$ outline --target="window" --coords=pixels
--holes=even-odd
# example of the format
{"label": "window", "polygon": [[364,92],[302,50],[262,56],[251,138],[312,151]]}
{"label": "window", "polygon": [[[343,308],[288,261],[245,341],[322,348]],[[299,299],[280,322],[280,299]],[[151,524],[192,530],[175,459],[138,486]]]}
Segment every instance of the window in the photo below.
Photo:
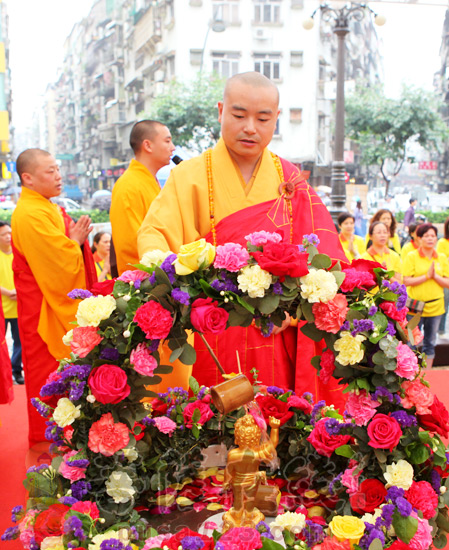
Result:
{"label": "window", "polygon": [[254,0],[254,19],[255,23],[280,23],[280,4],[281,0]]}
{"label": "window", "polygon": [[239,16],[239,0],[213,0],[212,8],[213,10],[213,20],[220,20],[230,24],[236,24],[240,23]]}
{"label": "window", "polygon": [[298,67],[303,66],[303,52],[301,51],[291,51],[290,58],[290,62],[291,66],[293,66]]}
{"label": "window", "polygon": [[268,78],[272,80],[280,80],[280,62],[281,54],[254,54],[254,70],[263,74]]}
{"label": "window", "polygon": [[212,53],[213,71],[223,78],[228,78],[235,75],[239,72],[239,63],[240,53],[224,52],[218,53]]}
{"label": "window", "polygon": [[203,54],[203,50],[190,49],[190,63],[193,65],[201,65],[202,58]]}

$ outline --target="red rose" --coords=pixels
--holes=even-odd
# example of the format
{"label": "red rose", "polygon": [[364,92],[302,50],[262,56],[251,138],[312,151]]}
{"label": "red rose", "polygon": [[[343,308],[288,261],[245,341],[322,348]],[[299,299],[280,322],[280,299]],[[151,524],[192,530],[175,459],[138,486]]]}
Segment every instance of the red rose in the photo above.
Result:
{"label": "red rose", "polygon": [[381,413],[377,413],[368,425],[367,432],[370,438],[369,445],[374,448],[385,449],[392,451],[394,447],[398,444],[400,439],[403,434],[400,426],[396,419],[392,418],[392,417]]}
{"label": "red rose", "polygon": [[289,410],[290,407],[288,403],[281,401],[277,399],[272,395],[257,395],[256,401],[260,408],[266,422],[268,422],[270,416],[280,420],[280,424],[283,425],[293,416],[294,412]]}
{"label": "red rose", "polygon": [[202,333],[220,334],[226,330],[226,326],[229,316],[228,312],[218,306],[218,302],[214,301],[210,298],[203,299],[199,298],[193,302],[191,310],[191,323],[195,329]]}
{"label": "red rose", "polygon": [[255,251],[250,253],[256,260],[261,268],[276,276],[279,276],[282,282],[287,275],[295,278],[307,275],[308,271],[307,261],[308,257],[308,253],[301,253],[297,245],[281,243],[268,243],[263,247],[263,251]]}
{"label": "red rose", "polygon": [[165,415],[167,411],[168,407],[167,403],[163,401],[158,399],[153,399],[155,400],[151,401],[152,416],[158,416]]}
{"label": "red rose", "polygon": [[46,537],[59,536],[63,534],[64,517],[70,509],[68,506],[58,503],[52,505],[46,510],[45,510],[36,516],[34,527],[34,537],[37,543],[41,543]]}
{"label": "red rose", "polygon": [[307,439],[313,446],[318,453],[319,454],[325,456],[330,457],[337,448],[346,444],[350,439],[350,435],[343,435],[339,434],[335,435],[330,435],[326,429],[326,423],[327,419],[323,418],[316,423],[314,428]]}
{"label": "red rose", "polygon": [[114,286],[116,279],[112,279],[110,280],[106,280],[102,282],[97,282],[93,284],[91,289],[90,290],[95,296],[102,295],[104,296],[112,294]]}
{"label": "red rose", "polygon": [[200,534],[185,527],[176,534],[167,540],[165,540],[163,544],[171,550],[177,550],[181,545],[181,541],[186,537],[197,537],[201,539],[204,543],[202,550],[211,550],[215,547],[215,543],[213,538]]}
{"label": "red rose", "polygon": [[287,400],[287,403],[289,407],[291,407],[296,408],[301,410],[307,414],[311,413],[313,408],[310,402],[303,398],[295,395],[291,395]]}
{"label": "red rose", "polygon": [[90,374],[88,380],[88,384],[96,400],[104,404],[116,404],[126,398],[130,393],[130,387],[127,382],[127,376],[123,369],[113,365],[102,365],[93,369]]}
{"label": "red rose", "polygon": [[444,438],[448,438],[449,432],[449,413],[444,404],[435,395],[433,403],[429,408],[431,412],[430,414],[421,415],[417,415],[420,425],[425,429],[433,433],[437,433]]}
{"label": "red rose", "polygon": [[137,309],[133,321],[136,322],[145,334],[147,339],[163,339],[167,337],[173,325],[173,320],[169,311],[165,309],[162,305],[152,299],[151,301],[145,303]]}
{"label": "red rose", "polygon": [[385,487],[378,479],[365,479],[360,485],[358,491],[350,496],[350,503],[353,510],[357,513],[361,515],[365,513],[371,513],[383,503],[387,494]]}
{"label": "red rose", "polygon": [[380,304],[380,307],[386,315],[392,319],[399,321],[401,323],[406,319],[407,309],[408,308],[404,308],[400,311],[398,311],[394,302],[387,301]]}
{"label": "red rose", "polygon": [[406,491],[404,496],[414,508],[423,512],[423,517],[428,520],[435,516],[438,505],[438,496],[428,481],[418,481],[420,482],[413,481],[412,486]]}
{"label": "red rose", "polygon": [[337,334],[346,319],[346,315],[349,309],[346,297],[342,294],[338,294],[332,299],[325,303],[319,302],[312,305],[312,312],[315,318],[315,324],[318,329]]}
{"label": "red rose", "polygon": [[202,425],[212,418],[214,415],[209,405],[198,400],[188,404],[185,408],[183,412],[185,423],[187,428],[192,428],[193,424],[192,418],[196,409],[200,410],[200,418],[197,422],[197,424]]}

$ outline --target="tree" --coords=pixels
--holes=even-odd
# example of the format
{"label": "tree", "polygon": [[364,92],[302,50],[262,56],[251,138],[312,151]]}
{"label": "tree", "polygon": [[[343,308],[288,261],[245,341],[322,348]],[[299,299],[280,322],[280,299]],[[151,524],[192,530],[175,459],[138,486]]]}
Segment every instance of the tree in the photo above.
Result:
{"label": "tree", "polygon": [[[367,166],[378,165],[386,184],[387,195],[391,178],[399,173],[405,160],[414,160],[407,157],[407,143],[412,140],[418,143],[427,150],[438,150],[439,146],[448,135],[447,127],[438,112],[438,106],[434,97],[426,91],[409,87],[403,87],[400,99],[390,99],[385,97],[381,86],[371,87],[365,87],[359,86],[354,94],[346,99],[346,135],[360,146],[363,164]],[[387,167],[390,160],[395,166],[389,173]]]}
{"label": "tree", "polygon": [[181,82],[174,80],[162,94],[154,99],[150,111],[142,116],[158,120],[168,126],[172,134],[173,141],[176,145],[185,146],[198,152],[215,144],[220,137],[220,126],[218,119],[217,103],[222,97],[224,85],[224,80],[215,76],[205,75],[204,74],[198,76],[196,80],[190,83]]}

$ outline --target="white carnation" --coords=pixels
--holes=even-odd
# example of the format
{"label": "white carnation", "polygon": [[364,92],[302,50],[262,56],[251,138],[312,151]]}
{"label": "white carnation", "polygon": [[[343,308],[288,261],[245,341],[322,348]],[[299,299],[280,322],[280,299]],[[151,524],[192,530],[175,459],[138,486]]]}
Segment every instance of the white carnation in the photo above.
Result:
{"label": "white carnation", "polygon": [[405,490],[408,490],[411,486],[413,482],[414,471],[412,465],[405,460],[401,459],[396,463],[394,462],[386,467],[386,471],[383,475],[387,482],[386,487],[396,486]]}
{"label": "white carnation", "polygon": [[338,290],[338,286],[333,274],[322,269],[315,270],[311,269],[307,275],[300,278],[301,286],[301,296],[311,303],[321,302],[326,303],[335,297]]}
{"label": "white carnation", "polygon": [[79,418],[81,413],[80,412],[81,405],[76,406],[67,398],[60,398],[55,409],[53,413],[53,419],[59,427],[63,428],[73,423],[75,419]]}
{"label": "white carnation", "polygon": [[247,292],[249,297],[254,298],[262,298],[265,294],[265,290],[269,288],[272,282],[272,278],[271,274],[264,270],[258,265],[250,265],[242,268],[237,278],[238,282],[238,288],[244,292]]}
{"label": "white carnation", "polygon": [[303,530],[306,525],[306,517],[304,514],[292,512],[284,512],[286,513],[277,516],[274,522],[271,523],[270,528],[271,532],[276,536],[283,531],[286,530],[294,534],[299,534]]}
{"label": "white carnation", "polygon": [[76,316],[79,326],[98,326],[102,320],[108,319],[112,313],[116,308],[116,302],[113,296],[109,295],[105,296],[99,295],[101,296],[90,297],[83,300],[79,303]]}
{"label": "white carnation", "polygon": [[114,471],[109,477],[105,484],[107,494],[113,498],[115,503],[125,503],[131,500],[136,491],[133,487],[132,480],[129,475],[124,472]]}

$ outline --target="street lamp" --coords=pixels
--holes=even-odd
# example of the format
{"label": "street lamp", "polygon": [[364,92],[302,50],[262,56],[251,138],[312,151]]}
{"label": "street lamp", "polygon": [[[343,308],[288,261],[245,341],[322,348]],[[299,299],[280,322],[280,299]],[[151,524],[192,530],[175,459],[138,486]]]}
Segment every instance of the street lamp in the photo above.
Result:
{"label": "street lamp", "polygon": [[322,19],[327,22],[333,22],[333,31],[337,36],[338,40],[337,55],[337,69],[336,74],[337,78],[335,119],[335,138],[331,180],[331,205],[329,209],[333,219],[336,224],[338,215],[345,210],[346,196],[345,179],[344,144],[344,123],[345,105],[344,94],[345,72],[345,38],[349,31],[349,23],[352,18],[358,21],[362,21],[366,9],[375,16],[374,21],[380,27],[387,21],[384,16],[376,14],[367,4],[347,3],[343,7],[333,8],[326,4],[321,4],[308,19],[303,22],[303,26],[307,31],[314,27],[314,17],[319,9]]}
{"label": "street lamp", "polygon": [[201,51],[200,74],[202,74],[204,61],[205,50],[210,30],[214,32],[220,33],[226,31],[226,25],[223,19],[218,16],[218,7],[214,12],[212,20],[208,21],[208,26],[204,41],[203,47]]}

